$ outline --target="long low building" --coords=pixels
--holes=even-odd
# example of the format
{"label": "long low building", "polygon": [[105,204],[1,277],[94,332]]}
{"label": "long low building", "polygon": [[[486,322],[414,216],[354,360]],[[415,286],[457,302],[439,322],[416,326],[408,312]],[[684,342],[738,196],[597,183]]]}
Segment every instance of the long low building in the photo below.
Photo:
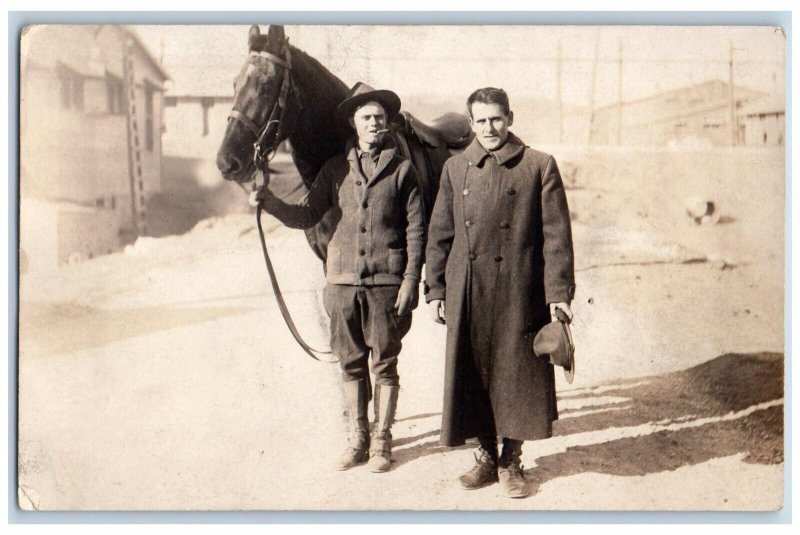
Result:
{"label": "long low building", "polygon": [[[722,81],[712,80],[706,82],[661,93],[641,99],[606,106],[596,109],[592,119],[591,142],[596,145],[626,145],[663,146],[673,144],[703,144],[715,146],[764,145],[764,138],[747,133],[756,125],[753,119],[745,110],[768,97],[763,93],[735,85],[732,96],[730,84]],[[783,144],[783,138],[775,135],[767,138],[767,144]],[[736,103],[733,115],[736,126],[732,126],[731,99]],[[781,105],[780,114],[785,109]]]}

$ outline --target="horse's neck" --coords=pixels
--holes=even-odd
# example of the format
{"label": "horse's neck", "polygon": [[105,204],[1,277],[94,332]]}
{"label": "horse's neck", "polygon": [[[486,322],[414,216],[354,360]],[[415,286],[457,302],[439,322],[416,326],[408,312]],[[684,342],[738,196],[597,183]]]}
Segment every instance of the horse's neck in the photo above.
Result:
{"label": "horse's neck", "polygon": [[306,184],[310,185],[326,160],[343,150],[344,144],[340,130],[336,127],[334,118],[337,106],[347,95],[347,86],[318,62],[292,46],[293,60],[293,76],[301,107],[299,118],[293,132],[288,136],[294,150],[293,156],[296,166]]}

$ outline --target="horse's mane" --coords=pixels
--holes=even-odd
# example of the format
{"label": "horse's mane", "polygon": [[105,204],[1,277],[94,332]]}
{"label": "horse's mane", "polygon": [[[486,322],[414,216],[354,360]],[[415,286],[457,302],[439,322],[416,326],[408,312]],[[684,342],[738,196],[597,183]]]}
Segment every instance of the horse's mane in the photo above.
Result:
{"label": "horse's mane", "polygon": [[295,152],[294,159],[304,181],[308,185],[312,183],[319,170],[327,159],[343,151],[348,132],[341,125],[337,125],[335,119],[335,109],[347,97],[348,87],[318,61],[300,49],[290,45],[292,60],[292,74],[299,101],[302,107],[298,123],[289,138]]}

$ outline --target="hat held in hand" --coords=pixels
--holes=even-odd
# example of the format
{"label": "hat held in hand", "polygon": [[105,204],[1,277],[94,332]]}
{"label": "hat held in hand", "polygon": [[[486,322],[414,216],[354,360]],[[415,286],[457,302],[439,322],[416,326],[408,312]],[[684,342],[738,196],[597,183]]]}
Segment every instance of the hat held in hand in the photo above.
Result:
{"label": "hat held in hand", "polygon": [[570,385],[573,381],[575,372],[574,345],[566,314],[559,309],[555,309],[558,320],[545,325],[535,336],[533,342],[533,350],[536,356],[541,357],[548,356],[550,361],[553,365],[563,367],[566,380]]}

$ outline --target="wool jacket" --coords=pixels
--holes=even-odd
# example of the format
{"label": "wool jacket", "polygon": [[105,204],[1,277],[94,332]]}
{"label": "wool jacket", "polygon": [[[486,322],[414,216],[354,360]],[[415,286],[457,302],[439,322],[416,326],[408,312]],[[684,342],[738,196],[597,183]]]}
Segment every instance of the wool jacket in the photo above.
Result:
{"label": "wool jacket", "polygon": [[410,161],[402,157],[393,141],[388,138],[379,154],[373,175],[367,178],[361,170],[355,138],[348,141],[345,153],[331,158],[324,164],[307,195],[296,204],[288,204],[274,197],[264,204],[264,209],[290,227],[305,229],[315,225],[331,209],[334,230],[327,248],[326,279],[329,284],[370,286],[375,285],[398,285],[407,277],[420,279],[425,241],[425,218],[421,193],[416,172]]}

